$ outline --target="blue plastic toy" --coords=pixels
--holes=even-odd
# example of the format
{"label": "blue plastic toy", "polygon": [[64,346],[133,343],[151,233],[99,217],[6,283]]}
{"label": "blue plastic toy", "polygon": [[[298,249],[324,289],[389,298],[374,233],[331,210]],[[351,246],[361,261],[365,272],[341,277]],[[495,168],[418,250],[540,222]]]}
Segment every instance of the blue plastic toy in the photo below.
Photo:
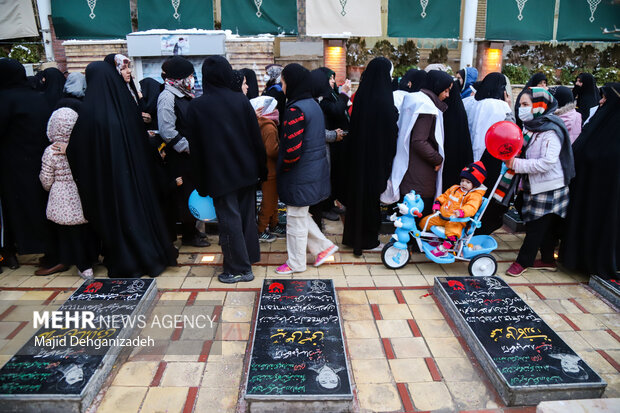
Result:
{"label": "blue plastic toy", "polygon": [[195,218],[202,221],[211,221],[216,219],[216,214],[212,198],[208,196],[204,197],[200,196],[195,189],[190,195],[188,202],[188,206],[190,211]]}
{"label": "blue plastic toy", "polygon": [[397,204],[399,211],[402,216],[398,217],[395,213],[389,218],[393,221],[396,228],[394,237],[396,241],[394,245],[397,248],[406,249],[407,245],[411,238],[409,234],[412,231],[416,228],[415,218],[423,217],[421,212],[424,208],[424,204],[420,196],[413,191],[404,197],[404,202]]}

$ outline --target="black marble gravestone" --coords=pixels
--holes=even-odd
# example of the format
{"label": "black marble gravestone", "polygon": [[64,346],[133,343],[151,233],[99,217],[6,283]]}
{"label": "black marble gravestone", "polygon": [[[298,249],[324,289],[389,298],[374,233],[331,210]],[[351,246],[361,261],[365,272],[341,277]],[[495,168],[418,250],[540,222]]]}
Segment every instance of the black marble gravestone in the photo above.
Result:
{"label": "black marble gravestone", "polygon": [[617,279],[604,279],[600,277],[596,276],[591,276],[589,283],[590,288],[591,287],[605,298],[615,306],[615,307],[620,308],[620,277]]}
{"label": "black marble gravestone", "polygon": [[541,401],[601,397],[607,384],[499,277],[436,277],[434,287],[436,296],[461,333],[505,403],[509,406],[518,405],[536,405]]}
{"label": "black marble gravestone", "polygon": [[78,314],[81,319],[86,311],[94,313],[94,329],[87,327],[54,328],[50,325],[42,327],[0,370],[0,409],[4,412],[82,412],[86,410],[100,389],[121,350],[133,332],[133,327],[122,321],[124,316],[134,319],[137,315],[145,313],[153,302],[157,292],[155,279],[96,279],[83,283],[58,310],[69,316]]}
{"label": "black marble gravestone", "polygon": [[251,358],[246,385],[245,398],[249,400],[349,400],[353,399],[347,360],[345,353],[337,299],[331,280],[284,280],[265,280],[262,288],[255,327]]}

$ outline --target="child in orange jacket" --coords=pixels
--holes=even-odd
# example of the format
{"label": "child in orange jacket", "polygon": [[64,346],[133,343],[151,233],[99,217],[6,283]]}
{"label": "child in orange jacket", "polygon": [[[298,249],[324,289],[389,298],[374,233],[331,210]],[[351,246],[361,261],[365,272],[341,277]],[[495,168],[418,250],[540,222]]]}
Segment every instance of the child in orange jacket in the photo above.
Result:
{"label": "child in orange jacket", "polygon": [[439,211],[440,214],[436,216],[430,215],[423,218],[420,223],[419,228],[428,230],[432,226],[441,226],[445,227],[446,240],[430,252],[436,257],[442,257],[447,255],[449,250],[453,248],[454,244],[461,235],[463,229],[466,225],[466,222],[455,222],[449,221],[449,218],[462,218],[473,217],[481,206],[483,197],[487,189],[483,184],[486,177],[486,170],[482,162],[478,161],[471,164],[462,170],[460,176],[461,178],[460,185],[455,185],[451,187],[444,193],[438,197],[433,206],[433,212]]}

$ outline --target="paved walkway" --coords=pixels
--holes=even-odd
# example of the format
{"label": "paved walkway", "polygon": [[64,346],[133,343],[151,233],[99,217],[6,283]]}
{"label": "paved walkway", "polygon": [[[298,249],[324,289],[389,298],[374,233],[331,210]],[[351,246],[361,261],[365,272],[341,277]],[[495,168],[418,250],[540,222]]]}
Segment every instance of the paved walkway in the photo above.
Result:
{"label": "paved walkway", "polygon": [[[332,279],[337,288],[356,397],[356,407],[359,411],[394,412],[440,411],[535,412],[535,407],[506,409],[457,330],[439,307],[432,293],[434,276],[467,275],[467,264],[436,265],[419,254],[402,270],[389,270],[381,264],[380,253],[368,253],[358,259],[345,247],[333,259],[318,269],[312,267],[295,278]],[[135,349],[126,362],[116,367],[88,412],[232,412],[243,408],[242,391],[259,291],[265,278],[291,278],[277,275],[273,270],[287,258],[284,239],[261,245],[263,260],[254,267],[255,281],[230,286],[219,283],[216,277],[222,258],[218,245],[201,249],[182,247],[178,267],[168,269],[157,280],[159,295],[153,314],[165,314],[172,306],[183,314],[206,313],[217,316],[221,322],[215,331],[201,335],[178,328],[158,331],[157,349],[148,353]],[[499,262],[499,273],[534,310],[609,384],[603,397],[620,397],[620,314],[587,286],[587,277],[562,271],[555,273],[529,271],[517,278],[502,276],[514,259],[522,241],[522,236],[500,231],[494,235],[499,245],[495,255]],[[20,257],[32,263],[0,274],[0,365],[32,336],[32,307],[55,309],[82,283],[74,270],[48,277],[33,277],[37,256]],[[334,241],[340,243],[342,224],[327,222],[326,231]],[[105,275],[105,268],[98,267],[95,275]]]}

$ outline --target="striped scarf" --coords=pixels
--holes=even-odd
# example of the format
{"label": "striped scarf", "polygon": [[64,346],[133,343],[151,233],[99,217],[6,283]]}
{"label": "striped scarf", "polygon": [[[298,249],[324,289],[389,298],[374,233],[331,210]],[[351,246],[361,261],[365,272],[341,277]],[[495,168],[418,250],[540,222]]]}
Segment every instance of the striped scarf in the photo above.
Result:
{"label": "striped scarf", "polygon": [[[507,206],[515,193],[519,183],[518,175],[512,169],[508,169],[502,176],[497,188],[492,198],[503,205]],[[517,157],[523,157],[526,148],[532,136],[528,133],[524,133],[524,139],[523,146]]]}

